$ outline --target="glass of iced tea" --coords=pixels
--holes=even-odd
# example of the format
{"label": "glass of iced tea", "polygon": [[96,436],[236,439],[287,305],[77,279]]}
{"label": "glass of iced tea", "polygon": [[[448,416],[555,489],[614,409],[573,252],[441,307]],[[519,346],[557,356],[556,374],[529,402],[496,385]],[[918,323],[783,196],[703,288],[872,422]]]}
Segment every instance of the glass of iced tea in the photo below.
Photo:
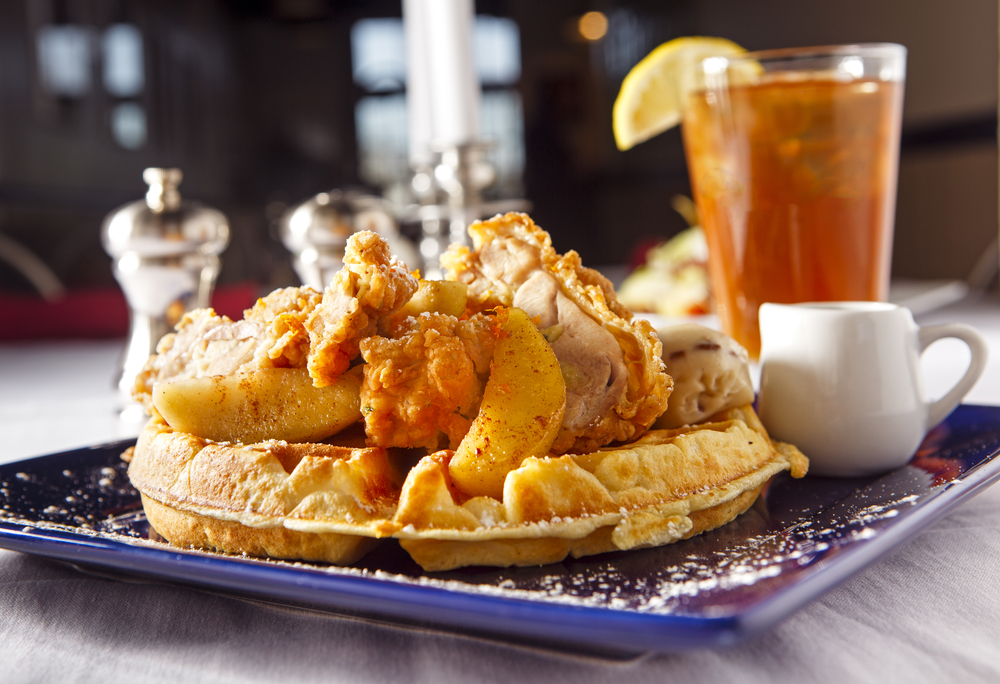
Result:
{"label": "glass of iced tea", "polygon": [[682,130],[693,193],[710,250],[709,269],[717,311],[724,330],[757,357],[760,349],[758,310],[762,303],[853,300],[883,301],[888,296],[906,51],[899,45],[873,44],[764,51],[733,58],[713,57],[694,65],[689,81]]}

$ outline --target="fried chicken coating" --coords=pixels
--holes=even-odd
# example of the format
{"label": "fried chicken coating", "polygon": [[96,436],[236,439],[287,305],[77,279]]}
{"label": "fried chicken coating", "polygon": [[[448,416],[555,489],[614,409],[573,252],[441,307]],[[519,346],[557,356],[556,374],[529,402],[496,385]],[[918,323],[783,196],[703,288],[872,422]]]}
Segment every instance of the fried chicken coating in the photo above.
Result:
{"label": "fried chicken coating", "polygon": [[409,329],[400,331],[398,339],[374,336],[360,340],[360,348],[365,361],[361,403],[369,446],[386,447],[424,447],[432,451],[445,447],[455,449],[466,433],[480,408],[497,337],[493,317],[480,313],[466,320],[440,313],[425,313],[409,320]]}
{"label": "fried chicken coating", "polygon": [[187,312],[173,332],[164,336],[137,379],[132,394],[149,408],[153,387],[156,383],[180,379],[230,374],[264,368],[308,368],[316,386],[331,385],[359,354],[358,340],[374,333],[380,316],[390,314],[403,305],[417,289],[417,282],[402,262],[392,256],[384,239],[371,231],[354,234],[348,241],[344,267],[323,294],[308,287],[279,289],[260,299],[244,313],[244,320],[234,321],[209,309]]}
{"label": "fried chicken coating", "polygon": [[307,285],[300,287],[289,287],[275,290],[264,297],[258,299],[254,306],[244,311],[243,320],[258,323],[264,326],[270,325],[275,319],[284,314],[290,314],[304,323],[309,316],[322,300],[322,294]]}
{"label": "fried chicken coating", "polygon": [[212,309],[200,309],[186,313],[172,332],[164,336],[138,376],[132,393],[149,408],[153,387],[156,383],[190,378],[233,374],[238,371],[265,368],[305,368],[309,349],[309,337],[304,327],[304,321],[320,303],[321,295],[310,287],[280,289],[258,300],[252,308],[245,311],[243,320],[235,321],[219,315]]}
{"label": "fried chicken coating", "polygon": [[252,363],[260,341],[262,327],[257,323],[242,321],[233,321],[225,316],[220,316],[211,308],[192,311],[185,314],[175,327],[175,331],[164,336],[157,345],[157,355],[151,356],[138,376],[132,394],[148,407],[154,385],[160,382],[189,378],[231,374],[240,368]]}
{"label": "fried chicken coating", "polygon": [[244,321],[256,322],[264,327],[264,337],[255,354],[255,365],[259,368],[301,368],[306,366],[310,345],[309,333],[305,328],[305,322],[323,299],[320,293],[307,286],[299,288],[291,287],[277,290],[258,300],[254,306],[244,312]]}
{"label": "fried chicken coating", "polygon": [[512,306],[515,291],[536,272],[543,269],[543,259],[550,261],[559,258],[551,244],[550,236],[539,228],[524,214],[509,213],[486,221],[477,221],[469,226],[468,231],[473,240],[474,250],[459,244],[452,244],[439,260],[446,273],[446,278],[467,284],[467,305],[471,311],[476,312],[500,306]]}
{"label": "fried chicken coating", "polygon": [[322,300],[304,323],[311,343],[307,366],[315,385],[319,387],[332,384],[338,376],[348,369],[352,360],[360,353],[359,341],[376,334],[378,319],[393,313],[405,304],[417,289],[417,281],[402,261],[392,255],[385,240],[372,231],[361,231],[348,238],[344,259],[344,266],[324,292]]}
{"label": "fried chicken coating", "polygon": [[665,409],[673,384],[661,361],[661,345],[652,327],[645,321],[633,318],[631,312],[619,302],[609,281],[597,271],[583,267],[579,256],[574,250],[560,256],[552,246],[550,236],[523,213],[507,213],[469,226],[474,249],[453,245],[441,258],[449,279],[467,284],[469,311],[483,311],[499,305],[519,307],[536,319],[558,358],[567,386],[567,407],[562,427],[552,449],[554,453],[589,453],[612,441],[627,441],[642,434]]}

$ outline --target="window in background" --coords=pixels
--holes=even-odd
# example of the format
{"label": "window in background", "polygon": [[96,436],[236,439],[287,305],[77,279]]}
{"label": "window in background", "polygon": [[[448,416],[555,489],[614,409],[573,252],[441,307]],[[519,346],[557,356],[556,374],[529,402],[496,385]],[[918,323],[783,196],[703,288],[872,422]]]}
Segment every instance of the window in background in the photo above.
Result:
{"label": "window in background", "polygon": [[406,63],[404,30],[402,20],[395,18],[367,19],[359,21],[352,27],[351,36],[352,68],[353,80],[368,93],[395,92],[404,90],[406,81]]}
{"label": "window in background", "polygon": [[352,71],[354,82],[369,94],[358,101],[355,108],[355,124],[359,155],[359,176],[367,183],[384,189],[398,183],[405,177],[407,166],[407,122],[405,92],[406,70],[404,32],[402,20],[397,18],[363,19],[351,28]]}
{"label": "window in background", "polygon": [[509,88],[496,90],[486,90],[483,94],[481,109],[481,129],[484,140],[494,141],[494,146],[487,152],[487,157],[497,173],[497,181],[492,193],[498,197],[509,198],[522,197],[524,193],[522,181],[525,159],[523,113],[520,94],[517,90]]}
{"label": "window in background", "polygon": [[123,148],[133,150],[141,148],[147,140],[147,124],[145,108],[135,99],[141,95],[145,84],[145,77],[142,34],[135,25],[121,23],[112,25],[105,31],[102,39],[103,81],[105,91],[118,101],[111,106],[110,121],[112,137]]}
{"label": "window in background", "polygon": [[604,67],[609,77],[614,81],[620,82],[632,67],[637,63],[654,47],[656,38],[656,24],[652,21],[642,19],[630,9],[620,8],[607,14],[607,29],[599,45],[603,53]]}
{"label": "window in background", "polygon": [[36,46],[40,81],[43,89],[52,96],[63,98],[79,98],[87,95],[91,88],[91,69],[93,57],[93,32],[89,27],[68,24],[64,25],[48,25],[41,27],[37,34]]}
{"label": "window in background", "polygon": [[[354,82],[366,92],[354,109],[359,158],[359,176],[367,183],[386,189],[407,183],[410,172],[408,161],[408,132],[405,93],[406,71],[403,19],[396,18],[362,19],[351,30],[352,70]],[[480,15],[476,17],[474,41],[476,68],[484,90],[481,105],[481,133],[484,139],[494,143],[487,158],[497,171],[497,184],[487,192],[498,197],[518,197],[524,194],[521,181],[524,165],[524,136],[521,98],[515,87],[521,74],[519,29],[511,19]]]}
{"label": "window in background", "polygon": [[125,149],[134,150],[140,148],[145,144],[147,137],[147,130],[146,113],[142,106],[134,102],[123,102],[114,106],[111,111],[110,123],[112,134],[116,142]]}
{"label": "window in background", "polygon": [[519,31],[516,23],[511,19],[482,15],[476,17],[475,31],[473,45],[477,71],[484,86],[496,85],[501,86],[510,86],[516,84],[520,77],[521,69]]}
{"label": "window in background", "polygon": [[142,34],[136,26],[129,24],[114,24],[105,31],[102,41],[103,65],[103,79],[105,90],[113,96],[125,98],[136,97],[142,92],[145,82]]}
{"label": "window in background", "polygon": [[495,143],[486,155],[497,174],[497,182],[490,192],[494,196],[507,198],[522,197],[524,193],[522,178],[525,163],[524,122],[521,98],[516,86],[521,74],[521,58],[520,33],[516,23],[512,19],[481,15],[476,17],[475,33],[473,42],[477,71],[484,89],[481,105],[481,132],[484,139]]}
{"label": "window in background", "polygon": [[130,150],[140,149],[148,138],[146,110],[138,100],[145,87],[145,68],[143,38],[138,28],[131,24],[120,23],[109,26],[99,38],[96,27],[71,24],[47,24],[40,27],[36,35],[38,77],[43,93],[71,108],[72,103],[99,96],[93,82],[95,60],[100,60],[101,84],[110,101],[98,100],[96,104],[109,107],[106,119],[113,139],[120,147]]}
{"label": "window in background", "polygon": [[404,179],[408,170],[407,115],[405,96],[402,92],[378,97],[365,97],[358,102],[355,109],[357,139],[359,150],[359,175],[365,182],[379,187],[386,188]]}

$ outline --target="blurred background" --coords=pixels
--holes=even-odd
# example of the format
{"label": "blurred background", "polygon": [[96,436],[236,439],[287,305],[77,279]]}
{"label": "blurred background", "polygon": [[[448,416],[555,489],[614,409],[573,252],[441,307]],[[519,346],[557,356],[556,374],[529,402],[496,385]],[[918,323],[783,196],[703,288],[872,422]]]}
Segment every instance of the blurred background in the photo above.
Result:
{"label": "blurred background", "polygon": [[[400,0],[11,0],[0,4],[0,239],[37,256],[64,286],[76,323],[20,324],[25,305],[44,312],[36,287],[21,273],[0,260],[0,338],[127,334],[127,310],[100,241],[101,223],[110,210],[144,196],[143,168],[178,167],[184,172],[181,194],[218,208],[228,216],[232,233],[217,286],[217,309],[235,316],[259,294],[298,282],[278,233],[278,221],[289,207],[331,188],[357,188],[386,197],[400,207],[412,202],[407,154],[405,54]],[[475,64],[483,85],[482,136],[496,143],[488,155],[498,177],[485,199],[527,199],[534,219],[551,233],[557,251],[578,250],[587,265],[632,264],[644,247],[680,232],[687,224],[670,206],[674,195],[690,194],[679,128],[623,153],[615,148],[611,128],[611,107],[625,73],[656,45],[681,35],[718,35],[753,49],[854,42],[899,42],[909,49],[893,267],[894,278],[964,279],[995,254],[998,229],[997,150],[998,16],[994,0],[843,0],[831,1],[744,0],[476,0]]]}

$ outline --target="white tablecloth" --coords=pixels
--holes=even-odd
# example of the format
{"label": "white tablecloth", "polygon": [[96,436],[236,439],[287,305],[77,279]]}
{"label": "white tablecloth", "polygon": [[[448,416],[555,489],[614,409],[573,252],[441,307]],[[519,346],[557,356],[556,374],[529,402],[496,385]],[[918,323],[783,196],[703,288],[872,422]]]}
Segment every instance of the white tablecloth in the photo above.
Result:
{"label": "white tablecloth", "polygon": [[[651,655],[621,662],[305,611],[154,583],[124,582],[87,575],[63,564],[0,550],[0,682],[436,682],[687,682],[997,682],[1000,672],[1000,486],[979,495],[883,559],[810,604],[757,640],[727,649],[705,649],[677,655]],[[117,341],[0,345],[0,463],[133,435],[138,426],[118,421],[110,379],[121,344]],[[1000,406],[1000,302],[989,299],[967,301],[921,317],[921,324],[961,320],[981,329],[994,353],[984,377],[966,401]],[[927,388],[931,396],[939,396],[964,368],[964,348],[940,342],[926,354]]]}

